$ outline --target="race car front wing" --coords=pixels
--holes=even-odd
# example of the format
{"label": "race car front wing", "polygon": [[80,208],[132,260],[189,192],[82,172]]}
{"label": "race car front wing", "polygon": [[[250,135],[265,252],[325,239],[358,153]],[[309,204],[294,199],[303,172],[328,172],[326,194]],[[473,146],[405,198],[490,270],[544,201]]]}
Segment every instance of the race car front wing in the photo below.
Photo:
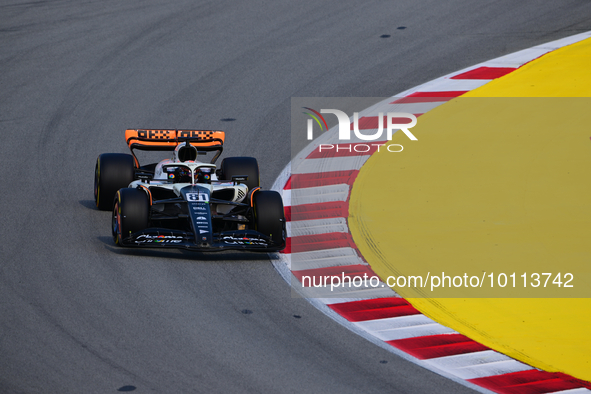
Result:
{"label": "race car front wing", "polygon": [[269,237],[254,230],[239,230],[210,234],[210,236],[203,236],[200,242],[196,240],[196,235],[184,231],[159,228],[149,228],[136,233],[122,240],[123,246],[138,247],[175,248],[202,251],[245,250],[260,252],[269,252],[282,250],[286,244],[278,244]]}

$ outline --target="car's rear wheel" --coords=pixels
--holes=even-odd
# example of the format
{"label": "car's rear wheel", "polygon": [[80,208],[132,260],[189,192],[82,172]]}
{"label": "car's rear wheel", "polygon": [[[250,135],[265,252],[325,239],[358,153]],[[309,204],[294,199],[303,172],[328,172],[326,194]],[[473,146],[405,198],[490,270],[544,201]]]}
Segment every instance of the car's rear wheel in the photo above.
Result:
{"label": "car's rear wheel", "polygon": [[275,191],[257,191],[253,196],[253,203],[255,227],[256,230],[270,237],[277,244],[285,244],[285,222],[283,202],[280,194]]}
{"label": "car's rear wheel", "polygon": [[124,246],[124,240],[132,234],[142,230],[148,227],[150,206],[148,197],[144,191],[138,189],[126,188],[117,190],[113,205],[112,231],[114,242],[119,246]]}
{"label": "car's rear wheel", "polygon": [[112,209],[113,200],[117,191],[122,188],[126,188],[134,180],[134,160],[132,156],[128,154],[109,153],[99,155],[95,168],[94,191],[95,203],[98,209],[103,210],[108,210]]}
{"label": "car's rear wheel", "polygon": [[221,178],[224,180],[231,180],[233,176],[238,176],[245,175],[249,178],[244,182],[250,191],[260,186],[259,175],[259,169],[257,160],[252,157],[230,157],[223,160],[220,166],[221,170]]}

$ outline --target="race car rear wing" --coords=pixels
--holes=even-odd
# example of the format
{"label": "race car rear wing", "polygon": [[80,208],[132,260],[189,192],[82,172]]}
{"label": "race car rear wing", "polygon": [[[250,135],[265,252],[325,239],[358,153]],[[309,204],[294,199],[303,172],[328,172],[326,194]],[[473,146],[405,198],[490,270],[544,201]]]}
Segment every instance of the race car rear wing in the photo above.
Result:
{"label": "race car rear wing", "polygon": [[224,131],[200,130],[185,130],[163,129],[127,129],[125,133],[126,141],[137,164],[137,159],[133,151],[134,149],[143,150],[166,151],[173,151],[181,143],[188,141],[192,145],[196,147],[198,151],[217,151],[210,163],[214,163],[221,154],[223,150],[225,135]]}

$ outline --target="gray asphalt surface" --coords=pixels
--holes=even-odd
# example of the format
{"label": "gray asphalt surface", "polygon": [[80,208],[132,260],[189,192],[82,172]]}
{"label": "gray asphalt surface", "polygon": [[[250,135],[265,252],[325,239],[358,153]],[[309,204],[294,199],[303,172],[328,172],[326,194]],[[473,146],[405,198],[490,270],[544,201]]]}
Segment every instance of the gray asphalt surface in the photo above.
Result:
{"label": "gray asphalt surface", "polygon": [[323,96],[385,97],[450,72],[504,54],[591,29],[591,3],[585,0],[541,1],[298,1],[59,1],[4,1],[0,2],[0,171],[2,222],[0,229],[0,393],[106,393],[132,389],[139,393],[239,392],[272,393],[465,393],[471,390],[402,360],[339,326],[301,299],[291,299],[289,289],[265,255],[228,253],[209,255],[181,252],[115,249],[110,236],[110,213],[97,211],[93,204],[93,170],[98,153],[127,151],[122,131],[129,127],[226,129],[226,156],[247,155],[259,158],[263,186],[269,187],[290,158],[290,97]]}

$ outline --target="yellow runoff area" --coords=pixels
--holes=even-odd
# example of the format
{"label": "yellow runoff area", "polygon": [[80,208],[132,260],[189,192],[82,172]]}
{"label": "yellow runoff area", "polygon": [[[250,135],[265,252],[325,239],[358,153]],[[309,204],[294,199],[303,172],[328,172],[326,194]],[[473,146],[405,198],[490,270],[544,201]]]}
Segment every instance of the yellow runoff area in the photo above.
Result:
{"label": "yellow runoff area", "polygon": [[[411,141],[402,133],[396,133],[392,142],[404,145],[403,153],[391,153],[384,150],[372,156],[361,170],[351,193],[349,223],[353,238],[374,271],[385,281],[390,276],[442,275],[479,276],[493,274],[494,289],[490,289],[490,279],[487,275],[482,288],[463,287],[442,289],[398,287],[393,288],[427,316],[487,346],[538,368],[553,372],[563,372],[591,382],[591,342],[588,337],[591,326],[591,252],[591,126],[591,77],[591,38],[557,50],[525,65],[518,70],[451,101],[420,117],[412,131],[419,141]],[[547,285],[534,287],[533,273],[553,273]],[[573,274],[572,288],[564,288],[564,277],[553,283],[558,272]],[[498,274],[508,275],[516,272],[516,288],[510,277],[505,288],[499,287]],[[526,273],[526,288],[521,276]]]}

